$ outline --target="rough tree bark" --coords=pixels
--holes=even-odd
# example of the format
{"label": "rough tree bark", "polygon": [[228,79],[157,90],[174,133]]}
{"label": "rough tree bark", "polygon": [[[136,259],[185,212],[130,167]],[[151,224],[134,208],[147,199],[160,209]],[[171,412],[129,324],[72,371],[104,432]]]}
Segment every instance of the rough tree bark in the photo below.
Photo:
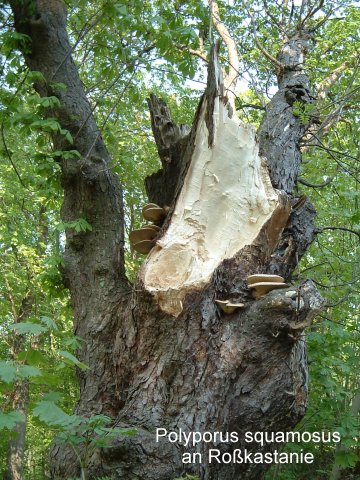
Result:
{"label": "rough tree bark", "polygon": [[[27,419],[29,404],[29,380],[18,380],[15,384],[11,396],[12,405],[11,406],[12,410],[22,413],[22,418],[15,426],[13,430],[15,435],[9,442],[7,452],[7,467],[2,480],[21,480],[23,471],[26,436]],[[32,313],[33,298],[29,291],[22,300],[18,313],[15,301],[12,295],[10,286],[7,283],[7,288],[12,308],[13,319],[14,323],[18,323],[27,319]],[[18,355],[24,348],[24,340],[22,336],[13,331],[13,341],[11,351],[11,355],[12,359],[17,360]]]}
{"label": "rough tree bark", "polygon": [[[74,136],[74,145],[69,146],[61,135],[53,138],[56,149],[77,148],[82,159],[61,162],[64,197],[62,215],[65,222],[84,216],[93,227],[90,233],[67,231],[64,276],[71,293],[75,316],[75,332],[86,341],[79,357],[91,368],[79,374],[81,397],[76,412],[87,415],[104,412],[118,424],[137,428],[137,436],[115,440],[111,448],[96,452],[89,467],[90,478],[101,475],[125,479],[169,480],[187,471],[197,474],[203,479],[261,478],[267,464],[208,464],[206,454],[213,444],[203,443],[188,447],[163,441],[155,443],[155,431],[158,426],[167,430],[239,432],[240,444],[224,443],[216,446],[223,451],[246,447],[251,451],[272,450],[277,446],[244,445],[245,431],[281,431],[293,427],[305,414],[308,392],[306,346],[302,332],[322,306],[322,300],[310,281],[253,300],[247,287],[246,276],[259,272],[281,274],[289,283],[294,269],[314,237],[314,210],[309,200],[292,197],[301,159],[298,143],[307,128],[292,113],[294,98],[306,103],[312,101],[302,61],[309,37],[303,26],[284,44],[279,55],[279,91],[270,103],[256,141],[251,129],[240,124],[228,107],[215,48],[210,61],[207,90],[201,101],[190,132],[174,123],[165,105],[153,96],[149,101],[154,134],[164,169],[145,180],[149,200],[170,209],[154,248],[144,264],[136,285],[130,286],[125,276],[123,257],[123,213],[120,187],[115,176],[109,169],[109,156],[93,117],[72,58],[66,31],[66,15],[60,0],[11,0],[16,29],[31,38],[31,53],[24,53],[27,66],[44,74],[45,82],[34,85],[40,95],[58,95],[62,107],[48,112]],[[79,466],[71,451],[62,445],[52,448],[52,478],[64,478],[78,474]],[[217,307],[214,299],[227,299],[244,303],[245,307],[226,317]],[[203,463],[185,467],[181,458],[183,451],[203,453]],[[56,81],[67,85],[67,91],[58,91],[52,86]]]}

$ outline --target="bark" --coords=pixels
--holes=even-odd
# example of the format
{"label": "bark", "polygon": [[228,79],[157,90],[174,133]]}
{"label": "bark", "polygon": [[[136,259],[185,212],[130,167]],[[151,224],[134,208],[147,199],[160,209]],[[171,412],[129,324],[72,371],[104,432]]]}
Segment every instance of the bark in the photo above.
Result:
{"label": "bark", "polygon": [[[145,181],[149,200],[170,208],[154,248],[144,263],[136,284],[130,289],[124,274],[121,192],[115,176],[108,169],[109,157],[93,118],[72,59],[65,28],[66,18],[60,1],[12,2],[16,29],[32,37],[31,52],[24,57],[30,68],[42,72],[47,82],[35,86],[41,95],[57,94],[62,108],[51,112],[75,138],[74,146],[67,145],[61,137],[53,138],[56,148],[77,148],[82,159],[61,162],[64,193],[63,218],[70,221],[84,214],[92,227],[92,232],[67,232],[64,277],[70,289],[75,315],[75,332],[86,341],[79,357],[91,367],[80,375],[81,397],[76,411],[85,414],[104,413],[114,418],[114,425],[135,427],[138,433],[134,437],[119,438],[108,448],[96,452],[87,468],[89,479],[99,475],[127,479],[170,480],[186,471],[199,475],[202,479],[261,478],[267,464],[209,464],[205,457],[214,444],[204,443],[188,446],[154,439],[156,428],[178,431],[238,432],[240,440],[236,446],[227,442],[216,445],[223,452],[246,447],[251,451],[272,451],[277,445],[245,445],[244,434],[248,431],[278,431],[291,429],[305,414],[308,394],[308,374],[303,331],[324,303],[310,281],[253,300],[247,285],[246,276],[255,273],[278,273],[290,281],[292,272],[314,237],[314,210],[309,201],[292,197],[300,163],[299,141],[306,128],[292,113],[291,105],[295,98],[308,103],[311,99],[302,60],[306,36],[300,31],[280,52],[279,92],[269,105],[257,141],[251,129],[240,124],[227,104],[216,50],[212,51],[206,92],[200,103],[191,130],[177,126],[163,102],[152,96],[149,102],[153,129],[163,168]],[[52,448],[52,478],[63,478],[79,474],[79,465],[71,450],[59,445]],[[215,299],[227,299],[246,304],[227,317],[216,306]],[[202,453],[203,464],[184,465],[182,455],[185,451]],[[65,93],[54,91],[49,82],[61,82],[68,86]]]}
{"label": "bark", "polygon": [[[7,467],[3,477],[6,480],[21,480],[23,475],[27,425],[30,397],[30,384],[28,379],[16,381],[13,389],[11,410],[19,412],[23,417],[15,426],[13,430],[14,437],[9,440],[7,455]],[[31,281],[29,281],[26,294],[23,298],[18,309],[10,286],[5,278],[5,282],[11,307],[14,324],[26,321],[34,312],[34,299],[37,296],[32,287]],[[45,253],[45,249],[43,246],[47,244],[48,234],[48,228],[45,215],[45,206],[40,206],[39,216],[37,253],[41,258]],[[18,361],[19,353],[25,352],[27,347],[26,336],[18,333],[14,330],[11,351],[11,356],[14,361]],[[17,251],[16,246],[13,246],[14,254],[17,255]],[[36,342],[33,342],[32,348],[35,348]]]}
{"label": "bark", "polygon": [[[35,88],[42,96],[56,95],[62,104],[57,110],[49,110],[47,115],[58,120],[62,127],[70,132],[74,140],[72,146],[60,135],[53,136],[55,150],[77,150],[82,157],[78,159],[61,160],[62,175],[61,180],[65,191],[61,214],[65,223],[84,217],[93,228],[90,232],[76,232],[70,229],[66,230],[66,247],[63,272],[64,281],[69,288],[74,309],[75,333],[86,341],[80,358],[91,367],[91,376],[79,373],[80,385],[87,403],[86,412],[99,410],[114,414],[116,407],[114,381],[111,393],[108,387],[108,363],[114,319],[111,313],[128,287],[124,272],[123,249],[124,238],[123,227],[123,210],[121,190],[118,180],[109,169],[110,158],[94,119],[76,68],[71,55],[71,49],[66,31],[66,12],[63,4],[60,0],[44,1],[10,1],[14,16],[15,28],[20,32],[28,35],[31,39],[30,52],[24,54],[28,67],[43,74],[45,81],[36,83]],[[62,83],[67,87],[65,91],[56,89],[55,83]]]}
{"label": "bark", "polygon": [[12,409],[22,414],[22,420],[17,423],[13,429],[14,437],[9,441],[7,457],[7,467],[3,477],[4,480],[21,480],[23,471],[25,447],[26,435],[27,418],[29,403],[29,382],[26,380],[15,383],[13,394]]}
{"label": "bark", "polygon": [[[26,437],[27,419],[29,404],[29,380],[20,380],[15,383],[12,393],[12,401],[11,410],[19,412],[22,416],[21,421],[17,422],[13,430],[14,437],[9,440],[7,451],[7,466],[3,478],[5,480],[21,480],[23,471]],[[27,319],[32,312],[33,299],[30,293],[24,296],[19,309],[16,308],[15,301],[12,295],[10,287],[5,280],[7,287],[8,293],[12,307],[13,320],[15,324]],[[16,361],[19,353],[24,350],[24,337],[14,332],[13,335],[13,341],[11,351],[11,358]]]}
{"label": "bark", "polygon": [[286,41],[278,55],[278,60],[281,66],[278,70],[278,91],[268,105],[266,115],[259,130],[259,136],[260,154],[265,156],[268,160],[269,172],[274,186],[289,193],[293,191],[298,177],[301,160],[301,155],[298,144],[310,125],[303,124],[300,119],[293,115],[292,107],[295,101],[301,102],[305,105],[314,102],[309,90],[309,82],[304,70],[304,56],[309,44],[309,34],[304,30],[296,33]]}

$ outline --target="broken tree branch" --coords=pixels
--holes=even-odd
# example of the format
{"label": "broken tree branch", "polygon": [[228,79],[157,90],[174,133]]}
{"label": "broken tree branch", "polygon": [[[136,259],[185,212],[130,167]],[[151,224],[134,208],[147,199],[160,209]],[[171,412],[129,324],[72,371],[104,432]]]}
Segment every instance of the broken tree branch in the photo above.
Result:
{"label": "broken tree branch", "polygon": [[[240,64],[239,57],[235,41],[234,40],[229,31],[225,25],[221,20],[218,4],[215,0],[208,0],[209,6],[211,10],[212,19],[215,27],[220,36],[224,42],[226,46],[228,54],[229,62],[229,69],[228,73],[224,75],[224,85],[225,89],[230,101],[234,103],[235,94],[233,92],[235,91],[237,80],[239,73]],[[230,89],[232,90],[231,95],[229,95]]]}

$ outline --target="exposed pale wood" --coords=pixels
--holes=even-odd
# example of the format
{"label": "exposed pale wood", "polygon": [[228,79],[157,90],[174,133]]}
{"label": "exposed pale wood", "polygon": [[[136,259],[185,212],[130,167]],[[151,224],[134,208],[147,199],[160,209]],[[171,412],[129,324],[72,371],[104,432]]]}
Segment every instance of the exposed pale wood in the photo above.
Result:
{"label": "exposed pale wood", "polygon": [[[142,269],[142,277],[146,289],[157,296],[160,305],[166,312],[176,315],[181,313],[183,300],[188,292],[194,289],[203,287],[209,282],[216,267],[226,258],[231,258],[246,245],[251,245],[265,225],[276,212],[275,222],[271,222],[275,229],[274,239],[269,239],[272,228],[268,229],[267,245],[273,250],[279,238],[279,231],[284,225],[278,217],[283,211],[282,201],[271,185],[267,170],[258,154],[258,147],[254,133],[250,127],[242,124],[229,110],[222,97],[222,75],[215,49],[213,49],[212,67],[209,72],[207,93],[199,111],[194,144],[192,155],[181,193],[178,198],[170,222],[164,235],[157,243],[158,247],[152,251]],[[148,208],[144,213],[147,219],[160,220],[160,216],[155,218],[149,216],[152,211],[161,213],[162,209]]]}

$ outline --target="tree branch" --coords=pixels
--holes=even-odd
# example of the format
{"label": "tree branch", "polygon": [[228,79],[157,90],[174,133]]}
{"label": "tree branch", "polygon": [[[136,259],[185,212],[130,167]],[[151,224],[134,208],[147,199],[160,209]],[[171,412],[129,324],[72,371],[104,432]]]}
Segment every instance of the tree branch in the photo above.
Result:
{"label": "tree branch", "polygon": [[[352,91],[351,89],[357,75],[359,69],[360,61],[359,57],[357,57],[357,62],[352,76],[347,87],[345,94],[341,98],[339,103],[323,120],[320,125],[313,124],[311,128],[307,133],[308,142],[313,138],[315,138],[317,143],[321,143],[321,139],[329,130],[341,117],[341,115],[346,103],[357,88],[356,86]],[[330,84],[327,90],[326,81],[323,87],[323,96],[322,100],[324,100],[329,89],[331,85]],[[340,73],[335,74],[334,78],[331,80],[327,80],[331,83],[333,79],[334,84],[340,77],[343,71],[338,72]],[[341,67],[347,68],[342,63]]]}
{"label": "tree branch", "polygon": [[[298,24],[300,28],[303,25],[302,16],[307,6],[308,2],[308,0],[302,0],[300,8],[299,17],[299,19]],[[304,22],[306,18],[305,16],[304,20]],[[308,14],[310,11],[309,9],[309,11]]]}
{"label": "tree branch", "polygon": [[253,29],[254,38],[255,42],[259,49],[267,59],[271,61],[276,67],[280,69],[282,68],[282,64],[274,57],[269,53],[261,43],[258,38],[255,32],[255,29]]}
{"label": "tree branch", "polygon": [[[224,75],[224,86],[228,92],[230,88],[234,92],[236,87],[237,79],[239,75],[239,71],[240,65],[239,56],[237,50],[236,44],[229,31],[221,20],[221,19],[217,2],[214,0],[208,0],[209,6],[211,10],[211,14],[214,25],[220,36],[224,42],[226,46],[228,54],[229,60],[229,71],[227,75]],[[235,96],[233,93],[233,100]]]}
{"label": "tree branch", "polygon": [[286,17],[286,13],[288,6],[288,0],[283,0],[282,15],[280,22],[280,27],[283,32],[285,31]]}
{"label": "tree branch", "polygon": [[267,0],[263,0],[263,4],[267,17],[269,17],[272,21],[273,25],[277,27],[284,35],[285,33],[285,32],[282,21],[283,20],[279,21],[278,20],[274,15],[273,16],[268,5]]}
{"label": "tree branch", "polygon": [[259,110],[266,111],[266,107],[258,105],[253,104],[249,104],[243,103],[245,104],[241,104],[240,106],[241,110],[243,108],[251,108]]}
{"label": "tree branch", "polygon": [[[302,29],[305,25],[306,21],[313,17],[322,7],[324,4],[324,0],[320,0],[318,6],[313,8],[308,8],[310,9],[302,21],[301,18],[302,12],[300,13],[299,24]],[[302,4],[303,6],[304,2],[304,0]],[[307,4],[307,1],[305,0],[306,2]]]}
{"label": "tree branch", "polygon": [[312,188],[322,188],[330,184],[334,178],[335,177],[328,177],[326,181],[324,183],[320,184],[315,184],[308,182],[308,181],[301,178],[298,178],[298,183],[299,183]]}
{"label": "tree branch", "polygon": [[4,128],[4,124],[2,121],[0,131],[1,129],[1,136],[4,149],[6,155],[9,160],[12,167],[20,183],[26,190],[30,190],[28,186],[26,185],[22,179],[20,174],[14,161],[12,157],[12,155],[8,148],[7,143],[5,137]]}
{"label": "tree branch", "polygon": [[188,51],[190,54],[199,58],[205,62],[208,63],[209,61],[204,50],[197,49],[193,49],[184,45],[178,44],[174,45],[180,50],[184,51]]}
{"label": "tree branch", "polygon": [[344,72],[348,67],[352,65],[354,59],[358,57],[358,55],[354,53],[353,55],[334,70],[322,81],[317,91],[317,97],[320,101],[324,101],[330,89],[341,77]]}
{"label": "tree branch", "polygon": [[271,61],[280,71],[283,67],[282,63],[277,60],[276,58],[271,55],[261,43],[256,33],[254,17],[250,9],[246,9],[251,19],[251,25],[250,23],[251,28],[254,38],[255,42],[259,49],[267,59]]}
{"label": "tree branch", "polygon": [[[60,157],[61,179],[64,194],[61,215],[64,222],[71,222],[84,217],[92,229],[78,232],[70,227],[66,231],[63,277],[70,291],[75,319],[75,331],[84,341],[78,357],[91,368],[79,376],[82,393],[88,400],[89,412],[98,400],[97,396],[89,391],[97,382],[96,368],[104,361],[109,342],[110,313],[118,303],[123,291],[129,289],[125,274],[124,253],[124,219],[122,193],[118,178],[111,170],[111,159],[94,117],[76,66],[71,55],[72,50],[66,28],[66,12],[62,0],[54,0],[50,2],[26,0],[11,0],[10,4],[13,12],[16,31],[29,36],[31,40],[31,54],[28,50],[23,52],[25,61],[30,70],[41,72],[44,80],[35,83],[35,88],[41,97],[56,96],[61,104],[57,109],[46,109],[45,118],[56,118],[62,130],[71,133],[72,143],[62,133],[55,133],[52,137],[54,148],[61,151],[76,150],[80,155],[75,158]],[[110,401],[102,410],[107,413],[111,410]],[[58,89],[57,84],[64,84],[67,89]],[[115,402],[115,394],[111,401]]]}
{"label": "tree branch", "polygon": [[354,234],[355,235],[360,239],[360,233],[356,231],[345,227],[327,226],[325,227],[321,227],[316,229],[315,232],[316,234],[321,233],[326,230],[338,230],[343,231]]}

